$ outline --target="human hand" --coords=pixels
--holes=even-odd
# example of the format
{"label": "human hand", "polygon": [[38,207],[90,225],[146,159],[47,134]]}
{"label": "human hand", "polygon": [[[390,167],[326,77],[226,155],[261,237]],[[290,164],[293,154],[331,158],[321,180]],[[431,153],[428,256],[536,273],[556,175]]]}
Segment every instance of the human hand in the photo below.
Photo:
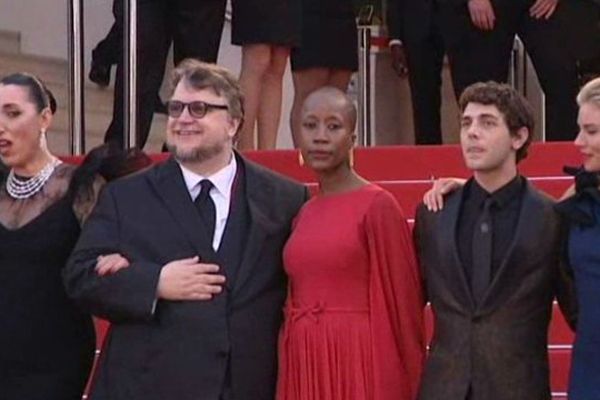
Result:
{"label": "human hand", "polygon": [[96,273],[100,276],[104,276],[113,274],[124,268],[130,267],[129,261],[119,253],[112,253],[105,255],[101,255],[97,257],[97,262],[95,268]]}
{"label": "human hand", "polygon": [[458,178],[438,178],[433,182],[433,186],[423,195],[423,202],[429,211],[437,212],[442,210],[444,205],[444,195],[448,194],[464,186],[466,180]]}
{"label": "human hand", "polygon": [[403,45],[399,43],[395,43],[390,46],[390,50],[392,58],[392,66],[397,75],[402,78],[406,77],[408,73],[407,60]]}
{"label": "human hand", "polygon": [[222,292],[225,281],[225,276],[217,274],[219,270],[219,266],[212,264],[200,263],[198,255],[191,258],[176,260],[167,264],[162,268],[159,279],[157,290],[157,297],[166,300],[210,300],[215,295]]}
{"label": "human hand", "polygon": [[490,0],[468,0],[468,7],[471,19],[471,20],[476,27],[482,30],[493,30],[495,23],[495,15],[493,7]]}
{"label": "human hand", "polygon": [[529,10],[530,16],[535,19],[548,19],[552,16],[556,9],[558,4],[558,0],[536,0],[535,2]]}

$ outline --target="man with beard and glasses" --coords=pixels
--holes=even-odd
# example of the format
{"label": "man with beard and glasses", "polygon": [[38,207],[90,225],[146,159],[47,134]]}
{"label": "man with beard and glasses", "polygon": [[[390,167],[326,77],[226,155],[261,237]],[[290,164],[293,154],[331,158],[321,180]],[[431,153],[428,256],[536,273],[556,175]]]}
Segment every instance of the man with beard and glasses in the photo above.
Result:
{"label": "man with beard and glasses", "polygon": [[292,220],[307,197],[306,189],[247,160],[233,150],[234,140],[243,119],[242,95],[237,80],[226,69],[193,60],[185,60],[174,72],[172,98],[167,104],[169,117],[165,142],[172,155],[166,162],[106,187],[85,227],[64,273],[67,292],[86,310],[112,323],[100,360],[91,395],[92,400],[146,399],[213,400],[240,399],[273,399],[276,375],[276,347],[286,289],[281,252],[290,231]]}

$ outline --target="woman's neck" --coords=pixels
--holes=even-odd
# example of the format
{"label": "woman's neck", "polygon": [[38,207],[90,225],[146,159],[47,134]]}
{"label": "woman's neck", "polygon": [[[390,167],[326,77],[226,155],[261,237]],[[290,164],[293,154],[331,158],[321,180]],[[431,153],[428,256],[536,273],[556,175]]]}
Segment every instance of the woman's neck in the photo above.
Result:
{"label": "woman's neck", "polygon": [[327,195],[339,193],[351,190],[360,187],[367,183],[364,179],[357,174],[353,169],[348,166],[342,166],[334,171],[323,173],[319,175],[319,187],[321,195]]}
{"label": "woman's neck", "polygon": [[26,177],[30,177],[34,176],[40,172],[45,166],[55,158],[54,156],[50,154],[48,150],[44,149],[40,149],[31,159],[18,166],[15,166],[12,168],[15,174],[21,176]]}

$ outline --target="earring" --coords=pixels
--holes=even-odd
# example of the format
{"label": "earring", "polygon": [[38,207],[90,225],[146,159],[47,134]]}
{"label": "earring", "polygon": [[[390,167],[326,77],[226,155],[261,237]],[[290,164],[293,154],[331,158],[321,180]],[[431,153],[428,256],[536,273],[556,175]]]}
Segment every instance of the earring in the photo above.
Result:
{"label": "earring", "polygon": [[354,148],[351,148],[349,152],[348,162],[350,167],[354,167]]}
{"label": "earring", "polygon": [[304,166],[305,162],[301,151],[299,149],[298,152],[298,163],[300,166]]}

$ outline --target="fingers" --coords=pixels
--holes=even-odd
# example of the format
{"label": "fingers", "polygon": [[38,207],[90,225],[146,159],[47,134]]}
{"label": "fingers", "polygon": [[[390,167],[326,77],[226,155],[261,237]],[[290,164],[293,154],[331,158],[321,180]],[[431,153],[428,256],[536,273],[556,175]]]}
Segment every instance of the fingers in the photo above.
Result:
{"label": "fingers", "polygon": [[489,0],[470,0],[468,3],[469,12],[471,17],[472,22],[478,29],[485,30],[493,30],[495,25],[495,14],[492,6]]}
{"label": "fingers", "polygon": [[128,268],[130,264],[127,259],[118,253],[113,254],[105,255],[98,256],[97,261],[95,268],[96,273],[100,276],[104,276],[113,274],[124,268]]}
{"label": "fingers", "polygon": [[427,191],[423,197],[423,201],[428,210],[434,212],[441,211],[444,206],[444,196],[460,188],[465,184],[466,180],[459,178],[439,178],[434,181],[431,189]]}
{"label": "fingers", "polygon": [[164,266],[159,277],[157,292],[158,297],[167,300],[209,300],[223,291],[223,287],[226,281],[226,276],[219,274],[219,265],[198,262],[198,257],[188,259],[178,260],[169,263]]}
{"label": "fingers", "polygon": [[537,19],[549,19],[553,14],[556,9],[557,5],[557,0],[537,0],[530,9],[530,17]]}
{"label": "fingers", "polygon": [[493,9],[486,9],[480,13],[481,28],[479,29],[486,30],[493,30],[495,23],[495,16],[492,10]]}

